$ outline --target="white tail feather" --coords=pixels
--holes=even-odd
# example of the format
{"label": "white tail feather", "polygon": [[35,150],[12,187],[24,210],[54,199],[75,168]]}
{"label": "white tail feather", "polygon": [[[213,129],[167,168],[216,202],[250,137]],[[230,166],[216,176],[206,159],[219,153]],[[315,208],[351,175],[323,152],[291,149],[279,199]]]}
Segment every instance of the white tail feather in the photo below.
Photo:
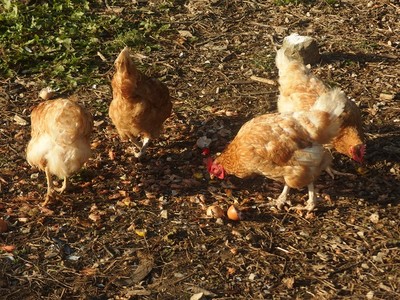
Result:
{"label": "white tail feather", "polygon": [[318,97],[318,98],[314,104],[311,108],[312,111],[323,111],[328,113],[333,116],[337,117],[341,115],[344,109],[347,100],[345,93],[338,88],[334,88],[325,93]]}

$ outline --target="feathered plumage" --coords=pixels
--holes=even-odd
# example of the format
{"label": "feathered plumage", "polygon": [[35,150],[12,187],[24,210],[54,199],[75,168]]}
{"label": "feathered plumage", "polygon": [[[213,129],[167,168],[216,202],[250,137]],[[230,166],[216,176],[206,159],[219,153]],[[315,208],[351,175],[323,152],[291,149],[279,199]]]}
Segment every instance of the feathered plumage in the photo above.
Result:
{"label": "feathered plumage", "polygon": [[[317,100],[320,95],[327,93],[330,89],[320,80],[316,76],[312,75],[306,67],[300,62],[286,56],[283,48],[277,51],[276,64],[279,70],[279,74],[280,94],[278,100],[278,111],[284,113],[301,111],[310,109]],[[335,150],[347,156],[360,163],[363,161],[366,149],[364,132],[362,127],[361,112],[357,105],[352,101],[346,98],[345,105],[341,117],[343,121],[340,129],[337,135],[332,139],[331,144]]]}
{"label": "feathered plumage", "polygon": [[309,199],[305,208],[312,211],[316,204],[313,182],[319,176],[320,172],[329,166],[331,162],[331,155],[324,149],[323,144],[328,143],[338,132],[342,121],[339,117],[342,113],[346,100],[344,94],[338,90],[332,90],[320,96],[310,111],[302,111],[289,114],[268,114],[256,117],[243,125],[233,140],[222,153],[213,161],[208,158],[207,165],[210,174],[222,179],[229,173],[240,178],[249,177],[255,175],[262,175],[285,184],[282,194],[277,198],[277,204],[280,208],[286,203],[291,203],[287,199],[288,188],[301,188],[308,185],[309,193]]}
{"label": "feathered plumage", "polygon": [[[91,114],[85,110],[82,106],[71,100],[67,99],[56,99],[43,102],[33,109],[31,116],[31,139],[28,144],[27,149],[27,160],[30,165],[37,167],[46,173],[48,187],[46,200],[44,205],[47,203],[54,190],[61,192],[65,190],[67,186],[67,178],[79,170],[89,158],[91,154],[90,143],[90,136],[92,132],[93,122]],[[63,186],[59,189],[54,188],[51,176],[52,174],[64,180]]]}
{"label": "feathered plumage", "polygon": [[[121,52],[115,62],[116,71],[112,80],[113,99],[109,108],[109,114],[122,140],[126,140],[130,139],[139,150],[134,156],[139,157],[144,153],[150,139],[158,137],[163,126],[164,121],[170,116],[172,108],[171,100],[167,86],[158,80],[153,78],[149,78],[138,70],[131,58],[129,48],[125,47]],[[143,142],[139,142],[140,137],[143,137]]]}

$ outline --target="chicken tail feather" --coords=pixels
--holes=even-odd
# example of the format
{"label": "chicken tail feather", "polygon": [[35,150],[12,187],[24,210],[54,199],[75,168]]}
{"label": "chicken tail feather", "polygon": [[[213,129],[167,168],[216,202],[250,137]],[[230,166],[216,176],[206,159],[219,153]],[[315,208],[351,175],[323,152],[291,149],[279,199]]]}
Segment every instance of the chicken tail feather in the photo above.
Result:
{"label": "chicken tail feather", "polygon": [[323,111],[328,113],[334,117],[339,117],[343,112],[347,100],[344,92],[337,88],[335,88],[323,94],[318,98],[312,107],[310,111]]}
{"label": "chicken tail feather", "polygon": [[301,111],[303,112],[295,112],[293,115],[300,123],[314,141],[323,144],[330,142],[338,133],[341,125],[343,121],[341,117],[346,103],[346,95],[339,89],[333,89],[321,95],[314,104],[309,112]]}

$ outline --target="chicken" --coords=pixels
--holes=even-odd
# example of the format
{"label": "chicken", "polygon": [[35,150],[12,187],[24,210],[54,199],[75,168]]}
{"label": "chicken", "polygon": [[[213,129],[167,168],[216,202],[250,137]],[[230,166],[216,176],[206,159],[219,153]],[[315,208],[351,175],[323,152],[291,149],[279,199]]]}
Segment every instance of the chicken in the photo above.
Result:
{"label": "chicken", "polygon": [[[68,177],[80,170],[84,163],[91,157],[90,138],[93,126],[93,122],[91,114],[80,105],[72,100],[59,98],[59,99],[44,101],[34,108],[31,114],[31,139],[28,144],[27,149],[27,160],[30,165],[38,168],[46,173],[47,185],[47,192],[46,199],[43,205],[46,205],[51,198],[54,191],[62,192],[67,188],[68,182]],[[52,174],[64,180],[61,188],[54,187],[52,179]]]}
{"label": "chicken", "polygon": [[[321,80],[311,74],[305,66],[300,62],[286,56],[283,48],[277,51],[276,64],[279,70],[279,74],[280,94],[278,100],[278,111],[282,113],[293,112],[304,110],[309,110],[313,105],[320,95],[324,94],[330,90]],[[346,99],[345,105],[342,116],[343,122],[338,134],[331,142],[331,146],[338,152],[347,156],[359,163],[363,162],[364,156],[366,151],[365,138],[363,130],[360,109],[353,101]],[[328,168],[328,172],[331,170],[339,174],[344,174]]]}
{"label": "chicken", "polygon": [[266,114],[254,118],[243,125],[233,140],[221,154],[213,161],[210,157],[205,161],[210,174],[221,179],[225,178],[228,173],[241,178],[249,177],[255,175],[263,175],[267,177],[285,183],[282,194],[274,201],[279,209],[291,202],[286,198],[290,188],[301,188],[308,185],[309,198],[305,207],[298,207],[310,211],[316,207],[316,199],[313,182],[319,175],[331,162],[331,154],[321,145],[329,142],[338,132],[342,120],[338,117],[342,114],[346,100],[345,95],[340,90],[334,89],[320,96],[309,111],[302,111],[289,114]]}
{"label": "chicken", "polygon": [[[150,140],[158,137],[163,126],[164,121],[170,116],[172,108],[171,100],[167,86],[156,79],[148,77],[139,71],[134,64],[130,56],[129,48],[125,47],[121,52],[115,62],[116,71],[112,80],[113,99],[109,108],[109,115],[117,130],[122,140],[131,140],[138,150],[134,152],[136,158],[142,156],[146,149]],[[142,136],[143,141],[139,142]]]}

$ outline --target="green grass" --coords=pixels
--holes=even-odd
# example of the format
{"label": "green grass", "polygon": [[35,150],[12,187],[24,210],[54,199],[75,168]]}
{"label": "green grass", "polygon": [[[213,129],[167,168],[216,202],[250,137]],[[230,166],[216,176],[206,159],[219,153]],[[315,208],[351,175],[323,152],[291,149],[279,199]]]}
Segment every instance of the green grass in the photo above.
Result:
{"label": "green grass", "polygon": [[276,69],[275,62],[275,53],[271,55],[271,53],[267,52],[261,52],[256,54],[255,54],[251,61],[252,68],[253,67],[267,72],[272,72]]}
{"label": "green grass", "polygon": [[[123,11],[118,13],[104,8],[102,2],[69,0],[47,1],[37,1],[29,6],[21,1],[0,0],[0,6],[4,7],[0,12],[0,72],[0,77],[11,78],[18,76],[30,76],[49,85],[55,85],[68,91],[79,85],[89,85],[102,82],[106,79],[101,75],[109,69],[117,53],[126,45],[140,51],[152,51],[160,48],[156,38],[170,29],[168,25],[159,22],[156,15],[147,11],[135,10],[134,14],[124,15]],[[98,53],[102,54],[108,61],[103,61]]]}

